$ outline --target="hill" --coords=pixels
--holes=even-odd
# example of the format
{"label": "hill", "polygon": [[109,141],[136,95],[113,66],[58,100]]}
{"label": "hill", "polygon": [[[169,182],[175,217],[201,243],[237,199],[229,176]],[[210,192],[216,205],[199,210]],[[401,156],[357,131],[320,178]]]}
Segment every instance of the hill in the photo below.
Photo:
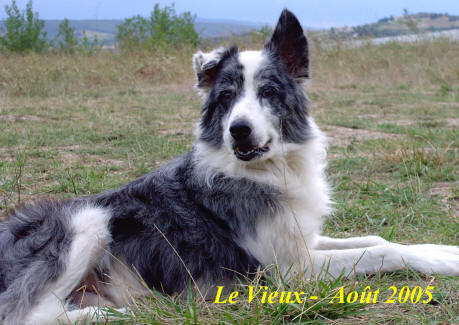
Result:
{"label": "hill", "polygon": [[392,16],[383,18],[374,23],[352,27],[330,28],[330,34],[337,34],[342,36],[365,37],[382,37],[404,35],[420,32],[431,32],[455,29],[459,29],[459,16],[445,14],[431,13],[426,13],[406,14],[399,16]]}

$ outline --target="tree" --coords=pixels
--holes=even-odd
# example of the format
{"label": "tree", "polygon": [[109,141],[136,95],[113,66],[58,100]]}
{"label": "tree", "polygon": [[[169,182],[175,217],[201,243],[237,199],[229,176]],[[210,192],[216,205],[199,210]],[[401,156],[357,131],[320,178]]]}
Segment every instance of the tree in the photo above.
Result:
{"label": "tree", "polygon": [[56,39],[59,50],[69,53],[73,53],[78,46],[78,40],[75,34],[74,28],[70,26],[69,21],[66,17],[59,25],[58,35]]}
{"label": "tree", "polygon": [[6,28],[6,32],[4,36],[0,36],[0,49],[15,52],[33,51],[40,52],[44,51],[49,45],[46,36],[46,32],[43,31],[45,21],[39,20],[37,11],[34,14],[32,7],[32,0],[29,1],[26,6],[26,10],[21,12],[17,5],[15,0],[12,0],[11,6],[6,5],[5,10],[7,17],[5,22]]}
{"label": "tree", "polygon": [[102,49],[103,45],[103,42],[100,42],[97,36],[97,35],[90,41],[87,35],[86,31],[83,31],[83,37],[79,45],[78,44],[78,49],[82,52],[89,53],[89,54],[98,52]]}
{"label": "tree", "polygon": [[174,6],[166,6],[162,9],[156,4],[148,19],[138,15],[125,20],[122,24],[118,26],[118,31],[116,37],[119,46],[124,49],[151,49],[157,47],[161,47],[185,45],[197,46],[199,41],[198,35],[195,29],[194,22],[195,18],[190,12],[186,12],[181,15],[176,14]]}
{"label": "tree", "polygon": [[121,48],[126,49],[133,49],[140,48],[146,44],[150,36],[149,24],[148,20],[141,16],[139,15],[126,19],[122,24],[117,26],[118,32],[117,30],[116,39]]}

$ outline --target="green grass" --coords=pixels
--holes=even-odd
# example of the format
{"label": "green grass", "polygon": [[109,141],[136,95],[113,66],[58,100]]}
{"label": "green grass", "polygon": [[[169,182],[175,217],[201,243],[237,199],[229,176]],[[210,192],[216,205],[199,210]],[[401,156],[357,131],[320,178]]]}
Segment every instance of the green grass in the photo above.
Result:
{"label": "green grass", "polygon": [[[326,130],[331,140],[328,174],[334,190],[335,210],[323,228],[327,235],[342,237],[372,234],[403,243],[436,243],[457,245],[459,192],[457,166],[458,135],[457,122],[458,100],[457,57],[451,55],[452,44],[432,42],[405,46],[364,47],[360,49],[313,49],[314,77],[307,89],[313,102],[311,110],[319,125]],[[0,213],[5,213],[19,203],[44,198],[75,197],[117,187],[156,168],[163,163],[191,148],[194,128],[200,114],[200,101],[192,90],[193,78],[191,71],[179,65],[181,80],[173,78],[175,60],[182,60],[180,54],[168,61],[156,57],[150,64],[154,67],[161,67],[160,76],[146,76],[135,72],[149,61],[144,53],[137,56],[64,57],[48,58],[35,55],[3,58],[0,99]],[[341,278],[327,281],[294,279],[288,283],[280,275],[267,279],[270,290],[304,291],[307,296],[318,296],[318,300],[307,300],[301,304],[264,304],[257,298],[249,304],[247,284],[240,284],[240,303],[219,305],[204,301],[194,292],[185,297],[165,296],[153,291],[150,297],[138,300],[132,307],[134,314],[120,315],[126,324],[195,323],[245,324],[274,323],[336,323],[340,324],[373,323],[447,324],[457,322],[459,282],[456,278],[441,276],[424,276],[408,270],[389,274],[379,274],[351,279]],[[391,286],[435,286],[430,304],[384,304]],[[382,298],[378,304],[329,304],[330,300],[343,285],[346,292],[363,290],[367,285],[380,290]]]}

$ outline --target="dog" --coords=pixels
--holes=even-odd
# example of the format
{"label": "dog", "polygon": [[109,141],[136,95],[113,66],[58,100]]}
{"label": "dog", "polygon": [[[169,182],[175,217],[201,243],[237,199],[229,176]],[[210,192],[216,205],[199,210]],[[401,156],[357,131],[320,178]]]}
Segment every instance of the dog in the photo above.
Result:
{"label": "dog", "polygon": [[76,321],[91,317],[92,312],[105,305],[121,308],[128,305],[131,298],[147,294],[150,288],[167,294],[178,294],[186,290],[189,281],[202,292],[212,293],[217,285],[234,283],[239,275],[249,275],[275,263],[281,272],[311,277],[332,277],[396,271],[407,267],[426,274],[459,275],[459,250],[456,246],[433,245],[403,245],[391,243],[377,236],[335,239],[319,235],[323,220],[331,211],[330,190],[325,176],[327,143],[325,137],[309,114],[307,97],[301,84],[310,76],[308,42],[298,19],[286,9],[282,13],[272,36],[261,51],[239,51],[236,47],[222,48],[206,53],[199,51],[193,56],[193,64],[197,77],[196,87],[203,98],[202,115],[196,131],[196,140],[191,151],[162,166],[157,170],[119,188],[96,195],[64,201],[38,202],[16,210],[0,226],[0,314],[4,324],[50,324]]}

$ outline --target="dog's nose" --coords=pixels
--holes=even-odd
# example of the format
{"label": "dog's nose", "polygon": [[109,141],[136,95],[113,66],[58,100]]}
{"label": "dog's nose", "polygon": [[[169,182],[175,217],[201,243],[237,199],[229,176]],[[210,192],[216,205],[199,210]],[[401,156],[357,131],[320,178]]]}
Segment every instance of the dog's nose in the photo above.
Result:
{"label": "dog's nose", "polygon": [[231,136],[236,140],[240,141],[244,140],[251,134],[252,130],[249,123],[247,121],[241,120],[237,120],[232,123],[229,130],[230,130]]}

